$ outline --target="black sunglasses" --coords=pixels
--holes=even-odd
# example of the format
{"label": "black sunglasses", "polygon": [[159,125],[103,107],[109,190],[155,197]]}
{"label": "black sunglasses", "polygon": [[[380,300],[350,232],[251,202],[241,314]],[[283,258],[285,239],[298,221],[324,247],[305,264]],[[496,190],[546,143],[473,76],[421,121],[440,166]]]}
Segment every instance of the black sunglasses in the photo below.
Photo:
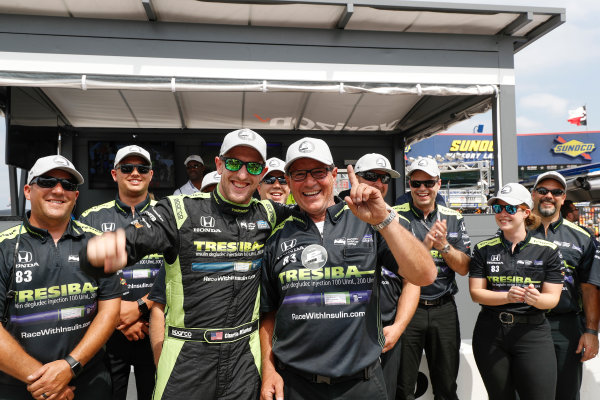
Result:
{"label": "black sunglasses", "polygon": [[388,174],[378,174],[374,172],[370,171],[366,171],[364,172],[360,172],[355,175],[357,175],[363,178],[368,181],[375,182],[379,179],[380,179],[382,184],[388,184],[391,180],[391,176]]}
{"label": "black sunglasses", "polygon": [[287,185],[287,182],[284,176],[276,177],[271,175],[271,176],[268,177],[263,179],[262,182],[266,184],[273,184],[277,181],[282,185]]}
{"label": "black sunglasses", "polygon": [[334,169],[331,167],[319,167],[309,170],[298,170],[292,171],[288,173],[292,180],[299,182],[305,180],[309,173],[315,180],[319,180],[325,178],[329,172]]}
{"label": "black sunglasses", "polygon": [[437,180],[410,180],[410,186],[414,188],[420,188],[421,185],[425,185],[426,188],[432,188],[437,182]]}
{"label": "black sunglasses", "polygon": [[554,196],[560,196],[564,194],[565,193],[564,190],[560,189],[554,189],[550,190],[544,187],[539,187],[534,189],[537,193],[543,196],[544,196],[549,193],[550,193]]}
{"label": "black sunglasses", "polygon": [[192,164],[194,165],[188,164],[186,167],[186,169],[197,169],[202,167],[204,165],[200,164]]}
{"label": "black sunglasses", "polygon": [[41,176],[34,178],[31,182],[31,184],[37,184],[39,187],[48,189],[49,188],[54,188],[59,182],[63,189],[67,191],[77,191],[78,187],[78,184],[69,180],[60,178],[45,176]]}
{"label": "black sunglasses", "polygon": [[244,162],[238,159],[221,156],[220,158],[224,163],[226,169],[233,172],[239,171],[245,164],[248,173],[252,175],[259,175],[263,170],[265,166],[259,162]]}
{"label": "black sunglasses", "polygon": [[117,169],[120,169],[123,173],[127,174],[132,173],[134,169],[137,169],[138,173],[143,174],[147,174],[151,170],[151,166],[140,164],[121,164],[117,166]]}
{"label": "black sunglasses", "polygon": [[498,204],[494,204],[493,203],[492,208],[495,214],[500,214],[504,208],[509,215],[514,215],[520,207],[516,205],[508,205],[510,204],[502,205]]}

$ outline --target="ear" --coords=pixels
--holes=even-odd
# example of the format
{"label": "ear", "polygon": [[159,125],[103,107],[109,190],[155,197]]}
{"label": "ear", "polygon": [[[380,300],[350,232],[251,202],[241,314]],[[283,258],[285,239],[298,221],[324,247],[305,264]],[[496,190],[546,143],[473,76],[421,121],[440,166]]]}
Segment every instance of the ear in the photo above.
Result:
{"label": "ear", "polygon": [[31,200],[31,186],[29,185],[25,185],[23,191],[24,189],[24,194],[26,199],[29,200]]}
{"label": "ear", "polygon": [[220,157],[216,155],[215,160],[215,164],[217,172],[221,175],[223,175],[223,172],[224,164]]}
{"label": "ear", "polygon": [[153,170],[150,170],[149,173],[150,180],[148,181],[151,181],[153,176],[154,172]]}
{"label": "ear", "polygon": [[114,182],[117,182],[117,173],[116,169],[112,169],[111,171],[111,175],[113,179]]}
{"label": "ear", "polygon": [[337,177],[338,168],[336,167],[334,167],[332,171],[332,176],[335,181],[336,175]]}

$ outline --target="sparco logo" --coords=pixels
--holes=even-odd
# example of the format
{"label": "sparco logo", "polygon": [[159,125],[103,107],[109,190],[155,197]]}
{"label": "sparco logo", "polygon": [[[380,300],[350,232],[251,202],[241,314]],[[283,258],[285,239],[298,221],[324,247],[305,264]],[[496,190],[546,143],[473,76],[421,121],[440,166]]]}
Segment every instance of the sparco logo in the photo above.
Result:
{"label": "sparco logo", "polygon": [[500,261],[500,256],[499,254],[497,255],[492,255],[490,259],[495,262]]}
{"label": "sparco logo", "polygon": [[109,222],[111,223],[103,223],[101,224],[101,228],[103,232],[111,232],[115,230],[115,223],[113,222]]}
{"label": "sparco logo", "polygon": [[295,239],[291,239],[293,240],[284,241],[286,242],[281,243],[281,250],[285,252],[286,251],[296,246],[297,240]]}
{"label": "sparco logo", "polygon": [[255,140],[255,135],[253,131],[243,129],[245,130],[241,130],[238,134],[238,137],[243,140],[251,141]]}
{"label": "sparco logo", "polygon": [[184,218],[182,206],[182,202],[180,201],[175,201],[174,204],[175,210],[174,210],[176,214],[178,220],[183,220]]}
{"label": "sparco logo", "polygon": [[215,220],[213,217],[207,216],[202,216],[200,219],[200,225],[206,228],[214,228],[215,226]]}
{"label": "sparco logo", "polygon": [[306,141],[303,142],[299,144],[298,150],[303,153],[309,153],[313,151],[314,151],[315,147],[313,143]]}
{"label": "sparco logo", "polygon": [[21,263],[30,263],[32,260],[32,253],[28,251],[19,251],[18,254],[18,262]]}
{"label": "sparco logo", "polygon": [[190,340],[192,336],[191,332],[176,330],[177,329],[172,329],[171,332],[172,335],[176,337],[185,338],[189,338]]}
{"label": "sparco logo", "polygon": [[382,158],[378,158],[376,161],[376,165],[383,167],[386,167],[387,166],[386,161]]}

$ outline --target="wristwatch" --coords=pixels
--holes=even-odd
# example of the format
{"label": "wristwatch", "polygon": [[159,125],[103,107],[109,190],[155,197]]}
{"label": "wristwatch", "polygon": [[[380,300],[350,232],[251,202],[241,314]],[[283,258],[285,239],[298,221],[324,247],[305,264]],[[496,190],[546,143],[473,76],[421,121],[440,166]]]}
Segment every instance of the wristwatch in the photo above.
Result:
{"label": "wristwatch", "polygon": [[141,314],[141,318],[147,321],[148,321],[149,317],[149,310],[146,302],[141,298],[137,300],[138,308]]}
{"label": "wristwatch", "polygon": [[63,359],[68,362],[73,373],[75,377],[79,376],[83,370],[83,367],[80,362],[75,359],[72,356],[68,355]]}
{"label": "wristwatch", "polygon": [[376,225],[371,225],[375,231],[379,231],[387,226],[394,220],[397,215],[397,214],[393,208],[388,209],[390,212],[387,218],[386,218],[380,223]]}
{"label": "wristwatch", "polygon": [[441,253],[445,254],[449,253],[451,249],[451,245],[449,243],[445,243],[447,244],[440,250],[441,252]]}

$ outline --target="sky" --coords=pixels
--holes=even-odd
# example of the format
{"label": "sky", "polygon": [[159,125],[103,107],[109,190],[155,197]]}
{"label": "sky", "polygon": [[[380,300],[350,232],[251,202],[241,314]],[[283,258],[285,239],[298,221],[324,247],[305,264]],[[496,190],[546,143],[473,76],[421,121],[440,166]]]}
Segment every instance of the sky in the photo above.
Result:
{"label": "sky", "polygon": [[[597,76],[600,63],[600,0],[512,0],[507,2],[499,1],[457,1],[447,0],[448,3],[474,3],[566,8],[566,23],[550,32],[515,55],[517,133],[566,132],[592,130],[600,130],[600,80]],[[8,207],[10,200],[8,189],[8,168],[5,164],[5,130],[4,119],[0,116],[0,186],[7,190],[0,190],[0,209]],[[491,112],[475,116],[451,127],[447,132],[458,133],[470,133],[476,125],[483,124],[485,133],[492,132]],[[587,127],[578,127],[567,122],[568,110],[577,108],[583,105],[587,107],[588,123]]]}

